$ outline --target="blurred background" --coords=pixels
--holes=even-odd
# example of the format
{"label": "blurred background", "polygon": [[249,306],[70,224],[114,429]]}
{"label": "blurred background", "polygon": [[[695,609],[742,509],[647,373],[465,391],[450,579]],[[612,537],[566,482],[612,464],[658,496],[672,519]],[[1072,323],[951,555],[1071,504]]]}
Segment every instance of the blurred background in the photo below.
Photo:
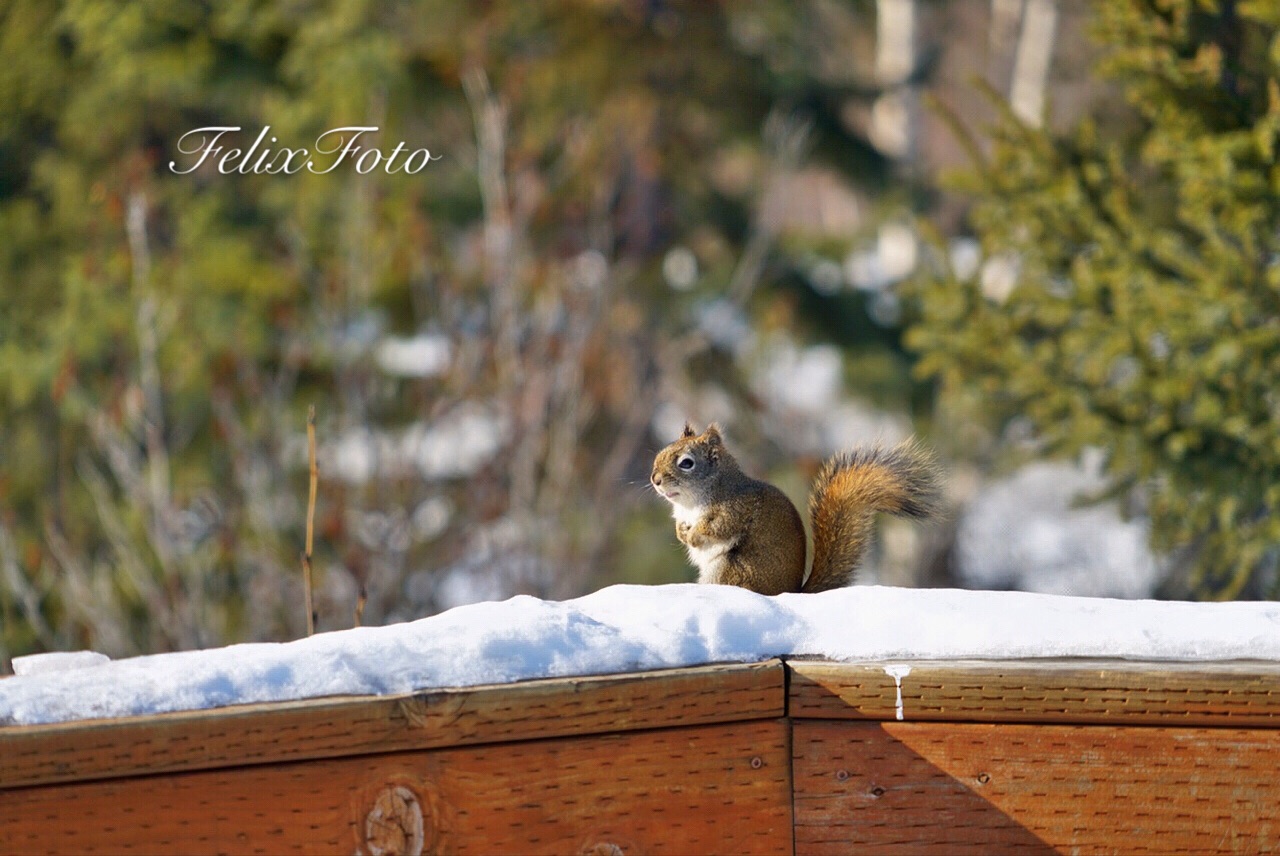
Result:
{"label": "blurred background", "polygon": [[[0,656],[87,646],[114,656],[301,636],[305,627],[300,560],[307,512],[307,406],[315,405],[319,472],[315,558],[317,629],[390,622],[518,593],[565,599],[614,582],[659,583],[693,579],[663,503],[647,486],[651,458],[684,424],[720,420],[746,469],[779,484],[800,504],[824,456],[852,445],[921,435],[946,461],[948,517],[930,527],[885,520],[862,581],[1126,597],[1264,598],[1280,592],[1280,385],[1280,3],[1176,0],[864,0],[392,2],[388,0],[221,0],[217,3],[2,0],[0,18]],[[429,149],[436,159],[418,173],[222,174],[213,159],[183,175],[170,169],[183,133],[206,125],[239,126],[244,147],[266,126],[282,146],[311,148],[326,129],[377,125],[365,145]]]}

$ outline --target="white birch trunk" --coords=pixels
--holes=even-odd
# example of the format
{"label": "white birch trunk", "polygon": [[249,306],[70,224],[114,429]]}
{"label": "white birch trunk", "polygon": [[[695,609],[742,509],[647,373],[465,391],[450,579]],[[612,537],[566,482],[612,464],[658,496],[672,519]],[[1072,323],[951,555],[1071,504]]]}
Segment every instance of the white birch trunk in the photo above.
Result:
{"label": "white birch trunk", "polygon": [[1057,0],[1027,0],[1017,47],[1010,90],[1010,103],[1014,114],[1030,125],[1038,127],[1044,123],[1045,93],[1057,24]]}
{"label": "white birch trunk", "polygon": [[917,62],[916,49],[917,9],[915,0],[877,0],[877,31],[875,71],[877,83],[886,90],[873,105],[869,135],[873,144],[883,152],[894,157],[910,159],[915,151],[918,106],[916,90],[908,82]]}

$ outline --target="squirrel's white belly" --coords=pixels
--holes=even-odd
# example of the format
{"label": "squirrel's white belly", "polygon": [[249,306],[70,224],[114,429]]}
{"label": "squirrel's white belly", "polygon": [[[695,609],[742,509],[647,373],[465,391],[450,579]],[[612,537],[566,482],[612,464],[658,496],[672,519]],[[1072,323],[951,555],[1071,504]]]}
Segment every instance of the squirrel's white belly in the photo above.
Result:
{"label": "squirrel's white belly", "polygon": [[[698,547],[685,544],[690,561],[699,569],[698,582],[706,584],[718,582],[728,554],[735,544],[735,541],[725,541]],[[684,506],[672,503],[673,518],[680,523],[695,526],[700,522],[705,512],[705,506]]]}
{"label": "squirrel's white belly", "polygon": [[699,569],[698,582],[706,584],[718,582],[720,574],[726,563],[726,558],[733,545],[731,542],[721,542],[713,545],[699,548],[685,545],[691,562]]}

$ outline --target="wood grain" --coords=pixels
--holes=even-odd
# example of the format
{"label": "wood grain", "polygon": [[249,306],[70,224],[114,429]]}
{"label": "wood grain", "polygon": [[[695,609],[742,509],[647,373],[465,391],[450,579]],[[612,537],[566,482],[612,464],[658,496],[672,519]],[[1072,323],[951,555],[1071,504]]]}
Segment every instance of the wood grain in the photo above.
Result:
{"label": "wood grain", "polygon": [[345,758],[11,790],[0,801],[0,824],[6,850],[24,853],[350,853],[355,852],[564,853],[790,853],[792,836],[789,730],[785,721],[775,720]]}
{"label": "wood grain", "polygon": [[[901,682],[903,717],[908,721],[1104,723],[1280,727],[1280,663],[1248,662],[1222,663],[1137,663],[1122,661],[924,661],[902,663],[911,669]],[[789,715],[798,718],[896,720],[897,687],[882,663],[839,663],[790,660]]]}
{"label": "wood grain", "polygon": [[785,709],[783,664],[775,660],[757,664],[716,665],[684,669],[553,680],[386,697],[332,698],[59,725],[0,728],[0,790],[37,784],[134,776],[140,774],[442,747],[780,717]]}
{"label": "wood grain", "polygon": [[1280,730],[999,724],[834,722],[796,720],[793,733],[796,840],[797,854],[900,853],[922,854],[1003,853],[1262,853],[1280,850],[1280,804],[1277,800],[1276,770],[1280,768]]}

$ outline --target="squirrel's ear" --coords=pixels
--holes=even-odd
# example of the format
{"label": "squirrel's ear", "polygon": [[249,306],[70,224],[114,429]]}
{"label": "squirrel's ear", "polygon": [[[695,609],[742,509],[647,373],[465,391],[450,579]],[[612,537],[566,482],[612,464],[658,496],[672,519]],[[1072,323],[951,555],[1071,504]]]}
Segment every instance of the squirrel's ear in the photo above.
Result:
{"label": "squirrel's ear", "polygon": [[706,440],[708,460],[713,464],[718,462],[723,445],[721,436],[718,424],[713,422],[708,427],[704,435]]}
{"label": "squirrel's ear", "polygon": [[682,434],[682,438],[686,438],[696,436],[696,432],[690,423],[686,421]]}

